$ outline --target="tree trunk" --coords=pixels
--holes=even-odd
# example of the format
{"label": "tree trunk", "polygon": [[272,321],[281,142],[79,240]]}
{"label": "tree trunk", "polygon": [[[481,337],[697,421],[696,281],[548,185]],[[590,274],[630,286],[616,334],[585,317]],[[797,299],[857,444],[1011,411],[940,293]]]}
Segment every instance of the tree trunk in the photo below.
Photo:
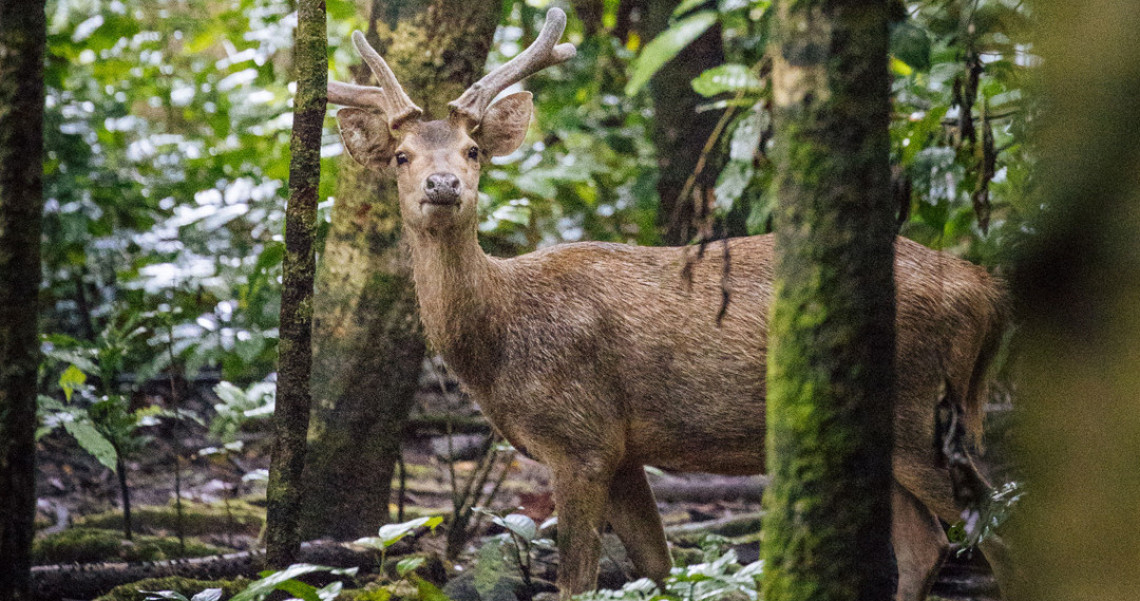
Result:
{"label": "tree trunk", "polygon": [[1019,443],[1029,491],[1012,517],[1017,528],[1011,547],[1024,579],[1014,578],[1014,600],[1134,600],[1140,587],[1140,510],[1140,411],[1140,316],[1136,302],[1140,295],[1140,147],[1135,132],[1140,103],[1140,13],[1134,4],[1102,0],[1082,3],[1035,1],[1043,31],[1034,49],[1043,57],[1044,81],[1038,193],[1029,205],[1044,207],[1019,258],[1013,280],[1020,324]]}
{"label": "tree trunk", "polygon": [[766,601],[881,600],[891,598],[890,501],[895,349],[893,259],[894,210],[889,192],[889,83],[887,69],[887,3],[856,0],[786,0],[779,3],[777,37],[772,48],[778,206],[774,299],[769,325],[767,462],[771,483],[766,492],[763,547]]}
{"label": "tree trunk", "polygon": [[46,27],[44,1],[0,0],[0,584],[0,601],[27,599],[35,502],[35,471],[36,383],[39,360],[38,321],[38,295],[41,278],[40,246],[42,205],[43,108],[44,104],[43,68]]}
{"label": "tree trunk", "polygon": [[[691,81],[705,70],[724,63],[720,25],[714,25],[682,51],[653,77],[649,86],[654,106],[652,137],[656,148],[659,173],[657,188],[660,198],[658,223],[666,245],[682,245],[690,242],[696,232],[694,197],[703,199],[715,186],[718,170],[708,165],[697,175],[688,198],[679,197],[686,182],[693,174],[702,150],[719,121],[722,111],[716,110],[697,113],[696,106],[706,100],[691,89]],[[679,0],[653,0],[648,3],[645,27],[647,40],[655,37],[667,27],[669,17],[679,4]]]}
{"label": "tree trunk", "polygon": [[310,379],[312,359],[312,311],[315,264],[314,246],[320,166],[320,147],[327,97],[327,54],[325,5],[323,0],[299,0],[294,55],[297,77],[291,145],[290,196],[286,210],[285,238],[277,390],[274,423],[275,434],[267,496],[266,555],[268,567],[283,568],[296,562],[302,540],[299,527],[302,498],[302,479],[311,406]]}
{"label": "tree trunk", "polygon": [[[307,537],[329,537],[342,541],[372,534],[388,520],[391,482],[406,420],[415,392],[425,350],[407,258],[400,244],[400,223],[395,182],[362,169],[345,156],[339,164],[340,178],[330,231],[317,277],[313,391],[316,402],[313,413],[306,476],[308,494],[303,527]],[[380,51],[410,95],[432,117],[447,117],[447,105],[480,75],[500,16],[500,3],[439,0],[404,2],[375,0],[369,41]]]}

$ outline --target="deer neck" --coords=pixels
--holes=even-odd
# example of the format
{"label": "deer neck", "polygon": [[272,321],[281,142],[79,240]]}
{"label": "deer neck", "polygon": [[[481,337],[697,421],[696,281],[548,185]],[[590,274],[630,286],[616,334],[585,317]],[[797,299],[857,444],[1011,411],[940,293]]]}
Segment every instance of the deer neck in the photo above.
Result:
{"label": "deer neck", "polygon": [[411,244],[414,278],[423,323],[429,340],[465,384],[477,390],[489,386],[494,380],[503,346],[503,327],[499,299],[504,289],[504,275],[501,265],[484,253],[478,244],[475,232],[417,233],[409,230],[407,236]]}

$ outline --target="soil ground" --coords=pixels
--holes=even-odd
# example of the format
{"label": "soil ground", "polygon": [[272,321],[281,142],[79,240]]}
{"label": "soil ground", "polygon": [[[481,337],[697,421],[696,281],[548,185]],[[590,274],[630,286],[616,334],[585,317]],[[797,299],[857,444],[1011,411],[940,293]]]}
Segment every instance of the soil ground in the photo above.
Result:
{"label": "soil ground", "polygon": [[[243,519],[247,511],[264,503],[264,481],[249,476],[267,468],[269,446],[264,422],[248,424],[241,435],[241,450],[216,453],[220,446],[200,423],[184,422],[176,426],[168,423],[150,428],[146,449],[127,462],[132,504],[136,509],[139,532],[170,536],[168,521],[157,525],[137,508],[171,505],[175,491],[174,459],[176,448],[182,451],[180,492],[184,503],[219,507],[213,518],[193,516],[203,522],[194,526],[195,541],[224,550],[248,550],[256,547],[258,530]],[[79,449],[71,437],[58,431],[40,440],[38,462],[39,540],[79,525],[118,526],[111,517],[119,511],[119,491],[116,477]],[[408,516],[450,513],[452,505],[452,468],[460,485],[479,467],[477,458],[486,447],[486,434],[452,436],[412,436],[405,442],[406,488],[394,483],[393,515],[402,503]],[[672,476],[651,474],[664,522],[675,544],[685,524],[712,523],[759,512],[760,481],[755,478],[731,478],[709,475]],[[490,492],[503,465],[507,471],[498,492],[486,505],[495,510],[518,510],[541,522],[555,511],[546,467],[518,455],[504,451],[500,456],[512,455],[508,461],[501,459],[484,489]],[[952,555],[933,591],[939,597],[961,601],[989,601],[997,598],[994,582],[980,553]],[[448,381],[442,392],[434,371],[429,368],[422,379],[414,416],[454,415],[457,419],[477,417],[477,408]],[[211,390],[216,381],[205,377],[187,386],[183,407],[210,421],[217,398]],[[733,539],[742,564],[757,560],[760,545],[755,534]],[[160,391],[135,395],[137,404],[167,403]],[[989,446],[991,457],[1005,452],[1001,434]],[[462,565],[479,542],[476,538],[458,562]],[[114,561],[130,557],[113,555],[99,560]],[[442,535],[439,542],[425,544],[443,550]]]}

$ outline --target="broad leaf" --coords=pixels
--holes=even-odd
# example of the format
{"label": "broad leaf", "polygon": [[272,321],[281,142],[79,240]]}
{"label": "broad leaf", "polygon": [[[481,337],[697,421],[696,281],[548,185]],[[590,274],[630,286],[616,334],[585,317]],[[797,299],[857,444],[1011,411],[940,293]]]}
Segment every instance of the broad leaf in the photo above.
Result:
{"label": "broad leaf", "polygon": [[644,87],[656,72],[717,21],[717,13],[713,11],[700,11],[676,22],[647,44],[630,66],[630,78],[625,91],[627,95],[634,95]]}
{"label": "broad leaf", "polygon": [[521,514],[511,514],[501,518],[496,519],[495,522],[521,538],[524,542],[531,542],[537,535],[537,527],[534,521],[528,516]]}
{"label": "broad leaf", "polygon": [[396,572],[401,577],[406,577],[408,573],[412,572],[421,566],[426,562],[426,558],[419,556],[403,558],[396,564]]}
{"label": "broad leaf", "polygon": [[[340,569],[310,564],[294,564],[283,570],[261,572],[262,578],[252,583],[245,589],[230,599],[230,601],[257,601],[269,593],[280,588],[285,583],[301,575],[319,571],[327,571],[332,574],[339,575],[355,575],[357,568]],[[314,588],[314,601],[320,601],[315,594]],[[292,590],[282,589],[294,594]]]}
{"label": "broad leaf", "polygon": [[757,92],[761,90],[763,85],[759,78],[745,65],[733,63],[729,63],[706,70],[699,76],[692,80],[692,88],[699,94],[706,97],[728,92]]}
{"label": "broad leaf", "polygon": [[72,363],[61,375],[58,382],[65,395],[65,399],[70,402],[74,391],[82,387],[86,383],[87,375]]}
{"label": "broad leaf", "polygon": [[209,588],[211,589],[206,589],[193,596],[189,601],[219,601],[221,598],[223,590],[220,588]]}
{"label": "broad leaf", "polygon": [[64,427],[76,440],[82,448],[96,458],[100,463],[113,471],[117,470],[117,453],[111,443],[88,420],[69,419],[63,422]]}
{"label": "broad leaf", "polygon": [[200,593],[193,598],[193,600],[189,600],[182,594],[176,591],[171,590],[153,591],[141,591],[140,589],[139,593],[146,595],[145,601],[159,601],[163,600],[180,601],[203,601],[198,599]]}
{"label": "broad leaf", "polygon": [[418,528],[427,527],[433,530],[442,522],[443,518],[439,516],[424,517],[397,524],[390,524],[380,527],[377,537],[368,537],[356,540],[357,544],[376,547],[382,549],[388,548]]}
{"label": "broad leaf", "polygon": [[929,69],[931,65],[931,42],[927,33],[924,29],[909,22],[896,23],[892,28],[890,38],[890,51],[893,56],[915,70],[924,71]]}

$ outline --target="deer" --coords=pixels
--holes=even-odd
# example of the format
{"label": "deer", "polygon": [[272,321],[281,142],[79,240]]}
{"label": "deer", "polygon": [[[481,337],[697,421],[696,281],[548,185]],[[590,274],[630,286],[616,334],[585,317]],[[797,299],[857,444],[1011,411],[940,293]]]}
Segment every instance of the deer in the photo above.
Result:
{"label": "deer", "polygon": [[[560,554],[557,582],[562,599],[596,587],[600,546],[598,532],[608,521],[640,574],[662,584],[673,564],[644,465],[671,471],[744,475],[764,472],[767,317],[773,294],[773,236],[765,235],[730,239],[732,301],[721,318],[723,257],[697,261],[683,278],[687,247],[645,247],[599,242],[564,243],[512,258],[488,257],[477,242],[477,196],[481,169],[494,157],[510,154],[522,145],[534,111],[531,92],[520,91],[495,99],[511,85],[577,54],[572,43],[559,43],[567,17],[552,7],[538,37],[527,49],[481,78],[449,105],[448,114],[429,120],[404,91],[389,66],[357,30],[352,41],[380,86],[330,82],[327,88],[345,150],[356,162],[396,179],[400,212],[422,321],[427,338],[497,430],[516,450],[549,466],[558,515],[557,542]],[[982,268],[900,237],[895,242],[897,366],[891,536],[898,567],[898,601],[924,600],[950,548],[939,519],[955,522],[965,508],[954,497],[950,476],[935,454],[935,412],[940,390],[948,381],[959,393],[971,435],[980,435],[988,366],[1002,337],[1006,319],[1003,284]],[[997,547],[983,549],[1001,580],[1005,554]]]}

